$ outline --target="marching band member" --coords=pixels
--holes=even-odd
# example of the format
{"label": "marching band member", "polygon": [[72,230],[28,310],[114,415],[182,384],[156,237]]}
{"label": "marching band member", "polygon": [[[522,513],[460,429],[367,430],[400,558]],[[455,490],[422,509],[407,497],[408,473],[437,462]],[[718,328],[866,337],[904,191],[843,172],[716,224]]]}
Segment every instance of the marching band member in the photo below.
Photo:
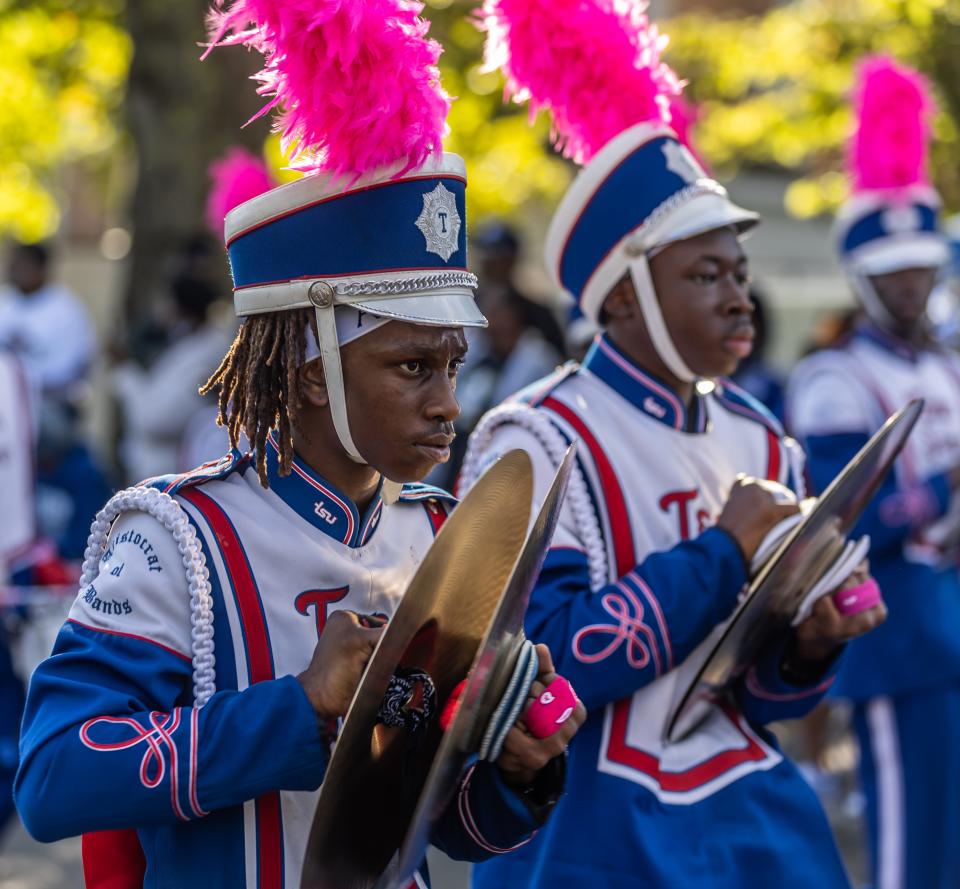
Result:
{"label": "marching band member", "polygon": [[488,0],[484,7],[489,59],[506,71],[508,91],[550,110],[565,153],[586,164],[557,209],[546,240],[547,269],[602,332],[581,365],[567,366],[486,415],[471,439],[464,470],[466,484],[497,454],[521,446],[533,455],[540,498],[566,443],[578,442],[578,461],[557,533],[531,600],[526,623],[530,636],[548,641],[562,671],[574,681],[590,715],[571,747],[568,791],[546,829],[514,857],[475,867],[474,886],[665,887],[848,887],[847,878],[820,803],[764,725],[808,712],[831,685],[842,645],[883,620],[883,605],[845,617],[826,596],[786,639],[774,641],[730,691],[711,700],[703,723],[679,742],[663,741],[674,700],[733,609],[764,531],[792,510],[745,476],[796,487],[801,462],[776,421],[751,398],[725,380],[751,351],[753,337],[748,264],[740,242],[759,217],[731,202],[667,125],[669,99],[680,86],[658,56],[663,41],[643,17],[601,4]]}
{"label": "marching band member", "polygon": [[[356,613],[391,614],[453,501],[445,492],[415,483],[450,453],[456,373],[465,352],[463,327],[483,325],[466,268],[465,172],[460,158],[439,153],[449,101],[438,84],[438,45],[427,39],[416,5],[403,2],[235,2],[213,14],[214,43],[246,42],[266,53],[263,87],[282,107],[285,135],[314,156],[314,173],[248,201],[228,214],[225,233],[242,327],[207,388],[219,392],[220,416],[235,446],[242,432],[254,448],[178,477],[158,478],[118,496],[94,524],[81,590],[50,658],[38,668],[30,685],[15,798],[26,826],[41,841],[95,830],[86,842],[88,885],[143,885],[147,887],[298,887],[308,834],[329,755],[331,723],[344,714],[380,632]],[[563,787],[563,750],[585,715],[579,703],[570,718],[545,740],[514,726],[497,763],[481,762],[466,772],[432,839],[452,856],[475,860],[522,845],[545,819]],[[548,684],[554,675],[548,652],[540,650],[540,681]],[[423,869],[412,885],[426,886]]]}
{"label": "marching band member", "polygon": [[936,344],[926,314],[929,297],[950,256],[948,242],[938,226],[939,199],[924,170],[932,104],[922,76],[884,57],[870,57],[861,62],[856,101],[857,128],[849,154],[854,191],[836,220],[837,244],[841,262],[863,311],[856,327],[838,344],[811,356],[795,368],[788,391],[788,418],[807,449],[811,482],[819,491],[893,411],[916,397],[925,399],[925,409],[897,465],[859,525],[872,539],[871,564],[886,594],[892,619],[880,631],[851,646],[833,691],[854,703],[853,722],[860,746],[859,772],[866,799],[874,883],[877,889],[943,888],[960,886],[960,854],[955,837],[960,818],[960,779],[953,747],[960,734],[960,646],[955,629],[960,621],[960,589],[956,548],[960,508],[960,361]]}

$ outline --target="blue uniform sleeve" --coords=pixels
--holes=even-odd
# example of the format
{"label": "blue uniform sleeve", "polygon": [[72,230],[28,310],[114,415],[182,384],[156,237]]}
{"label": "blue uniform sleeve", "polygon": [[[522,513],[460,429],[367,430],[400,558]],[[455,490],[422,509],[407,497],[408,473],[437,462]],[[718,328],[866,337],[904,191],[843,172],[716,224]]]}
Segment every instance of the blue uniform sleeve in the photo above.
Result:
{"label": "blue uniform sleeve", "polygon": [[[431,839],[432,843],[453,859],[477,862],[515,849],[527,843],[545,821],[551,805],[544,806],[531,803],[517,791],[506,784],[496,766],[488,762],[476,762],[466,771],[454,798],[435,827]],[[547,765],[542,774],[550,786],[549,795],[556,799],[563,787],[563,762],[561,758]]]}
{"label": "blue uniform sleeve", "polygon": [[[945,474],[936,475],[919,484],[899,488],[892,472],[884,481],[876,496],[867,507],[853,532],[854,537],[869,533],[871,540],[871,554],[880,555],[898,549],[914,533],[927,523],[947,513],[950,502],[950,487]],[[808,472],[814,492],[821,493],[868,440],[867,433],[848,432],[826,435],[811,435],[805,439]]]}
{"label": "blue uniform sleeve", "polygon": [[549,646],[558,672],[570,681],[588,710],[622,699],[680,664],[716,625],[728,617],[747,578],[743,557],[734,539],[722,529],[712,527],[693,540],[682,542],[669,550],[652,554],[622,579],[591,593],[586,555],[575,548],[553,548],[549,553],[532,596],[526,619],[527,637]]}
{"label": "blue uniform sleeve", "polygon": [[191,663],[176,652],[149,642],[68,622],[59,634],[52,656],[39,666],[31,679],[21,735],[21,763],[15,786],[16,804],[27,829],[37,840],[50,841],[85,832],[143,826],[196,819],[212,811],[252,799],[269,790],[316,790],[322,780],[330,751],[321,736],[314,713],[298,681],[291,676],[254,685],[243,691],[216,692],[201,710],[190,706]]}
{"label": "blue uniform sleeve", "polygon": [[841,661],[840,652],[828,663],[814,681],[796,683],[785,677],[782,670],[790,636],[769,648],[734,686],[734,693],[741,710],[750,722],[762,725],[777,721],[800,718],[815,708],[826,694],[833,683]]}

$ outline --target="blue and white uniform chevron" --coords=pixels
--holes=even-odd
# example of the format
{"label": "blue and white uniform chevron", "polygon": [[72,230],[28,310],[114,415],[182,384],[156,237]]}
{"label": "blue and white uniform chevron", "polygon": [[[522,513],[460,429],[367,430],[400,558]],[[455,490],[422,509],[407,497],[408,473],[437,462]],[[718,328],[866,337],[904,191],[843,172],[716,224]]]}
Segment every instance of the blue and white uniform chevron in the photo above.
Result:
{"label": "blue and white uniform chevron", "polygon": [[[114,523],[97,579],[80,591],[50,659],[42,663],[32,678],[22,735],[22,763],[16,786],[17,802],[28,830],[41,841],[106,829],[136,828],[147,862],[144,889],[199,887],[298,889],[306,842],[330,752],[296,676],[306,669],[329,614],[340,608],[391,615],[452,502],[450,494],[415,485],[390,504],[378,497],[362,512],[341,492],[297,459],[291,476],[279,477],[276,449],[268,442],[269,489],[262,488],[248,458],[236,453],[195,473],[149,481],[177,498],[197,532],[209,569],[213,597],[216,691],[201,709],[193,705],[191,601],[177,545],[161,523],[142,512],[126,512]],[[436,828],[432,841],[454,857],[476,860],[523,843],[540,824],[520,797],[504,785],[493,765],[481,763],[464,776],[457,795]],[[412,885],[425,886],[428,876],[423,868]]]}
{"label": "blue and white uniform chevron", "polygon": [[791,484],[797,466],[780,428],[750,397],[721,381],[698,384],[690,407],[668,386],[631,362],[606,335],[598,340],[580,368],[571,367],[492,412],[478,428],[466,466],[470,472],[509,448],[524,447],[534,460],[536,496],[542,499],[553,470],[557,442],[578,441],[579,482],[572,481],[554,541],[532,597],[526,624],[528,637],[549,644],[559,671],[569,678],[589,710],[588,721],[572,743],[567,793],[545,829],[510,861],[488,862],[474,869],[476,889],[506,886],[702,886],[720,889],[757,885],[847,887],[847,881],[828,826],[816,798],[764,724],[804,714],[817,704],[833,680],[829,671],[812,687],[790,686],[780,675],[781,647],[767,651],[729,694],[717,699],[703,727],[678,744],[666,745],[662,739],[676,688],[687,681],[719,627],[729,615],[746,580],[746,568],[734,539],[713,525],[739,473]]}

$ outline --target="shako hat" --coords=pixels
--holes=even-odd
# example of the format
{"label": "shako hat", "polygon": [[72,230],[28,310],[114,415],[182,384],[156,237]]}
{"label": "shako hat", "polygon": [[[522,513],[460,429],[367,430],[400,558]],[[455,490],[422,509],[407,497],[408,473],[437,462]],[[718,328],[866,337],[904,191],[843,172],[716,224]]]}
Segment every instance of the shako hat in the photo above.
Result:
{"label": "shako hat", "polygon": [[856,125],[848,147],[847,164],[853,192],[839,212],[834,229],[839,259],[848,273],[857,280],[913,267],[940,267],[949,260],[949,245],[939,225],[940,198],[928,179],[927,162],[930,122],[934,107],[927,82],[920,74],[886,56],[866,56],[858,65],[854,101]]}
{"label": "shako hat", "polygon": [[474,299],[475,277],[467,271],[465,169],[462,159],[441,150],[450,100],[439,84],[439,45],[426,37],[428,25],[419,15],[423,5],[405,0],[235,0],[215,6],[210,15],[211,46],[242,44],[264,53],[265,65],[255,78],[268,101],[260,115],[276,108],[284,150],[291,150],[305,176],[245,201],[225,215],[224,232],[233,277],[235,309],[239,316],[312,307],[317,315],[318,349],[308,335],[308,359],[322,357],[334,425],[343,447],[355,462],[366,462],[353,443],[348,421],[339,349],[346,341],[393,319],[434,326],[485,326]]}
{"label": "shako hat", "polygon": [[653,253],[675,242],[729,225],[742,235],[758,223],[758,215],[731,202],[725,189],[709,176],[671,126],[671,104],[679,97],[683,84],[659,56],[668,41],[646,17],[646,2],[629,0],[485,0],[480,21],[486,33],[486,66],[504,70],[507,94],[519,102],[529,102],[532,113],[545,108],[552,114],[554,139],[563,154],[584,166],[558,206],[547,234],[545,252],[547,268],[556,283],[572,295],[585,317],[598,324],[603,302],[618,281],[630,274],[655,348],[678,379],[692,381],[695,376],[677,350],[666,327],[650,275],[648,261]]}

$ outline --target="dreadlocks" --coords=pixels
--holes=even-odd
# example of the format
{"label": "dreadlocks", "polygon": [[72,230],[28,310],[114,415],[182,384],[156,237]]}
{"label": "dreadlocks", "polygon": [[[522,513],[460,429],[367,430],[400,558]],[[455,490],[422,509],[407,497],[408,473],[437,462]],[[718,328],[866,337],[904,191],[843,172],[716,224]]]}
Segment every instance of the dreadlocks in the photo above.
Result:
{"label": "dreadlocks", "polygon": [[250,315],[244,321],[232,345],[218,368],[200,390],[201,396],[218,389],[218,424],[228,428],[231,447],[236,448],[242,432],[255,450],[257,473],[262,486],[268,487],[266,467],[266,437],[272,429],[277,428],[280,474],[287,475],[291,472],[293,453],[292,430],[298,423],[302,397],[299,369],[304,360],[306,343],[305,336],[306,325],[310,323],[310,309]]}

